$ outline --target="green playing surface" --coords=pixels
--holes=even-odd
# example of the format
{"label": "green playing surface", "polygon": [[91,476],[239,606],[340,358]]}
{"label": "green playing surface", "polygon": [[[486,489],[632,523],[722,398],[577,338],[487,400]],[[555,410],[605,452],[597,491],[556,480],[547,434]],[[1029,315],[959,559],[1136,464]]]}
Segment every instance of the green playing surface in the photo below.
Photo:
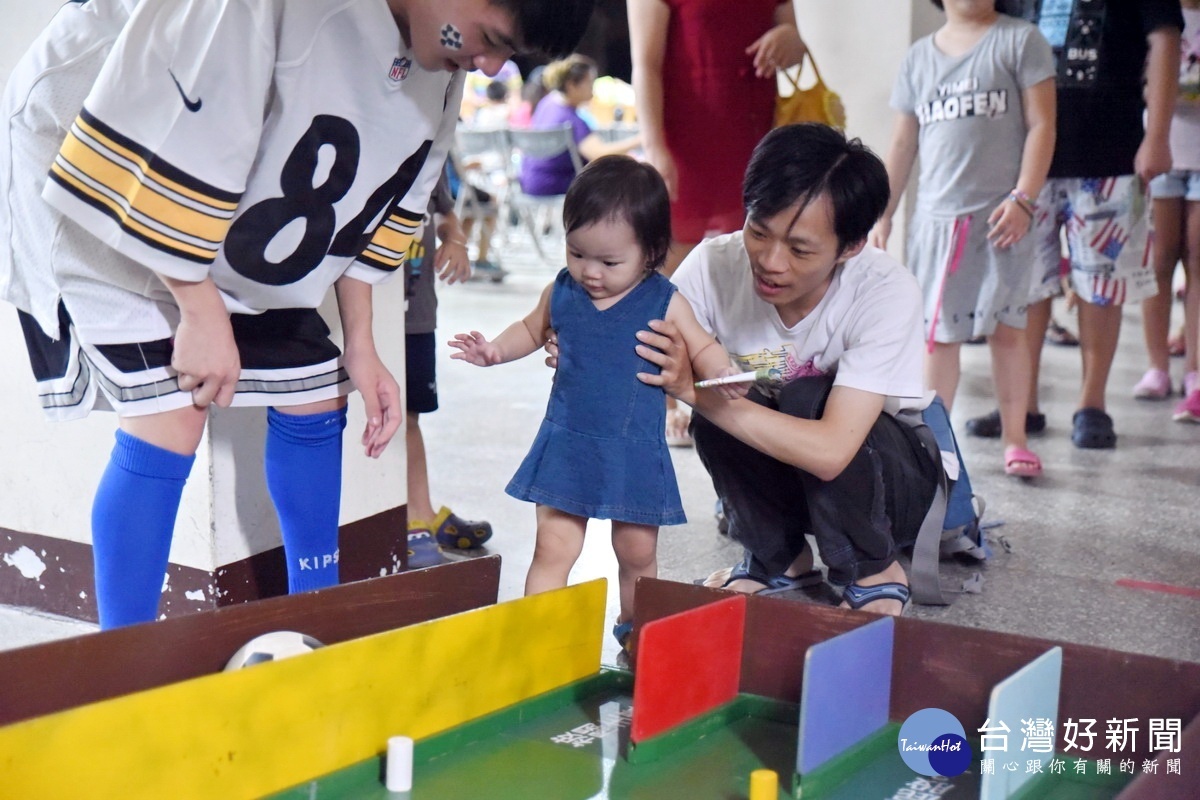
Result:
{"label": "green playing surface", "polygon": [[[412,792],[399,795],[387,792],[383,782],[382,755],[278,793],[274,800],[398,800],[504,800],[618,798],[657,800],[727,800],[747,797],[750,772],[768,768],[780,774],[780,797],[790,797],[797,742],[797,706],[745,695],[708,716],[640,746],[632,764],[628,758],[632,705],[632,676],[625,672],[607,671],[416,743]],[[896,726],[891,726],[804,779],[804,798],[869,800],[908,796],[953,799],[978,797],[978,765],[943,788],[944,781],[921,778],[905,767],[895,748]],[[1125,781],[1059,775],[1031,784],[1022,799],[1098,800],[1115,796]],[[937,786],[937,794],[921,794],[922,781]]]}
{"label": "green playing surface", "polygon": [[[707,728],[700,738],[675,747],[665,747],[648,763],[627,763],[632,702],[632,675],[616,671],[605,671],[596,676],[417,743],[414,757],[413,790],[402,797],[414,800],[486,798],[524,800],[535,798],[644,798],[662,800],[670,798],[721,799],[747,796],[750,772],[765,767],[777,771],[786,787],[794,764],[796,744],[795,707],[784,704],[748,702],[748,713],[765,713],[782,718],[745,717]],[[275,795],[278,800],[396,799],[383,785],[383,757],[368,760]],[[784,713],[770,714],[777,705]]]}

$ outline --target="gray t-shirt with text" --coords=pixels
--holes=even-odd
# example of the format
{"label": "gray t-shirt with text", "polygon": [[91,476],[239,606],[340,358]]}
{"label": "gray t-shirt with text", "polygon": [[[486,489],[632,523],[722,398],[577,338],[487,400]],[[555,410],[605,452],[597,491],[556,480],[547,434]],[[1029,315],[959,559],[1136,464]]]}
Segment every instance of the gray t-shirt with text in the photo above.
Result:
{"label": "gray t-shirt with text", "polygon": [[917,210],[937,216],[957,216],[985,209],[1015,187],[1019,173],[1027,126],[1022,106],[1022,90],[1056,75],[1052,49],[1038,29],[1028,22],[1003,15],[966,54],[952,58],[938,50],[932,35],[920,39],[909,49],[895,84],[890,103],[895,110],[916,115],[919,123],[919,176]]}

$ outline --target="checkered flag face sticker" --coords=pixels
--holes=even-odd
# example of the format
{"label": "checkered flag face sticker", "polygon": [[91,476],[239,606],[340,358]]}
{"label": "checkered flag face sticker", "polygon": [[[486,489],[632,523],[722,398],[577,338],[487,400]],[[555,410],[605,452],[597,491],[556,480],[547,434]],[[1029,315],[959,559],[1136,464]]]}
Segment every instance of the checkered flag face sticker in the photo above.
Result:
{"label": "checkered flag face sticker", "polygon": [[441,37],[440,42],[442,46],[458,50],[462,48],[462,34],[456,27],[448,23],[441,29]]}

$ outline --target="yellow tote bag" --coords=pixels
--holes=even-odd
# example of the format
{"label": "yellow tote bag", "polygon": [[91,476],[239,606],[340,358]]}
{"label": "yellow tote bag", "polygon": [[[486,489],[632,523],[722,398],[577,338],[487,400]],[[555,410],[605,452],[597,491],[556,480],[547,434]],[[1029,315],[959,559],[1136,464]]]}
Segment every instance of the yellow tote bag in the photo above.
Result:
{"label": "yellow tote bag", "polygon": [[798,77],[803,67],[803,61],[794,71],[790,70],[781,71],[793,88],[793,93],[786,95],[778,94],[776,100],[774,126],[778,127],[789,124],[808,122],[820,122],[844,131],[846,120],[846,115],[840,96],[825,85],[812,55],[809,51],[806,56],[812,66],[816,81],[812,87],[802,90],[798,84]]}

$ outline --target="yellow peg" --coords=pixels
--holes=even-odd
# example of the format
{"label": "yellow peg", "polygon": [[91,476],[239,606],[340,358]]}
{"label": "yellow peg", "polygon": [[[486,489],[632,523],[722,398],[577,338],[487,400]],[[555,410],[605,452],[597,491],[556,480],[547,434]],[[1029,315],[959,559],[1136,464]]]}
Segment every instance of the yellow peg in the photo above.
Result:
{"label": "yellow peg", "polygon": [[775,771],[767,769],[760,769],[750,772],[749,800],[778,800],[778,776]]}

